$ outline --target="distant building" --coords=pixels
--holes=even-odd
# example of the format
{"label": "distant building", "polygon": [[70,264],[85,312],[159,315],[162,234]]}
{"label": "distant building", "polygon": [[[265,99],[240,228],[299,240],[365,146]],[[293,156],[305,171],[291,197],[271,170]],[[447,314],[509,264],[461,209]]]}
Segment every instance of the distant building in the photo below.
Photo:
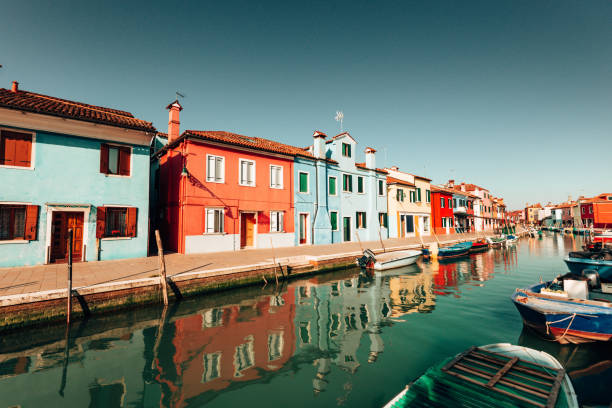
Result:
{"label": "distant building", "polygon": [[580,205],[580,209],[582,222],[585,227],[601,228],[606,229],[612,228],[612,193],[602,193],[595,197],[588,199],[581,200]]}
{"label": "distant building", "polygon": [[426,236],[430,235],[431,229],[431,194],[430,179],[423,177],[400,171],[398,167],[393,167],[384,169],[388,172],[387,183],[388,189],[389,235],[394,238],[399,238],[417,236]]}
{"label": "distant building", "polygon": [[453,198],[454,190],[439,186],[431,185],[432,199],[432,228],[436,234],[450,234],[455,232],[455,223],[453,209]]}

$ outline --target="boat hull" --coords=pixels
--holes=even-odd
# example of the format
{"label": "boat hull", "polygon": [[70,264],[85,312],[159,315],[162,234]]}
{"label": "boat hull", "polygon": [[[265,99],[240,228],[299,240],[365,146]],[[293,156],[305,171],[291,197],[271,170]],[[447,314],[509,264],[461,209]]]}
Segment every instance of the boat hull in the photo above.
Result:
{"label": "boat hull", "polygon": [[471,253],[475,253],[484,252],[488,250],[490,248],[489,244],[480,245],[476,245],[476,244],[472,246],[469,251]]}
{"label": "boat hull", "polygon": [[384,262],[375,262],[373,265],[373,269],[376,270],[381,271],[398,268],[410,265],[415,263],[421,254],[420,253],[412,256],[390,261]]}
{"label": "boat hull", "polygon": [[608,281],[612,281],[612,261],[598,260],[580,258],[576,258],[566,257],[564,260],[570,271],[575,274],[581,275],[583,270],[587,269],[597,271],[601,280]]}

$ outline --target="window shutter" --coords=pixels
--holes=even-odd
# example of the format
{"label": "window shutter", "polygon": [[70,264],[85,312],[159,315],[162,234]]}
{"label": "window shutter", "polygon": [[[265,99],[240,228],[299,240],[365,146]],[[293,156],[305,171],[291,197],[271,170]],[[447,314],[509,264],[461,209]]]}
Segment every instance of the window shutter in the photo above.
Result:
{"label": "window shutter", "polygon": [[216,157],[215,162],[215,180],[219,182],[223,181],[224,179],[224,159],[221,157]]}
{"label": "window shutter", "polygon": [[206,179],[208,181],[214,181],[216,177],[215,170],[215,157],[213,156],[208,156],[207,158]]}
{"label": "window shutter", "polygon": [[31,150],[32,144],[32,139],[30,135],[20,134],[15,134],[15,165],[20,166],[26,167],[30,167]]}
{"label": "window shutter", "polygon": [[271,212],[270,215],[270,232],[276,232],[277,230],[277,213],[275,212]]}
{"label": "window shutter", "polygon": [[104,207],[97,207],[96,234],[96,238],[100,238],[104,237],[105,229],[105,224],[106,208]]}
{"label": "window shutter", "polygon": [[25,240],[36,240],[37,232],[38,217],[39,207],[38,205],[28,205],[26,207],[25,230],[25,237],[24,235]]}
{"label": "window shutter", "polygon": [[9,165],[16,165],[15,158],[15,148],[16,142],[14,138],[9,136],[10,132],[6,131],[2,131],[2,139],[1,150],[3,162],[0,164]]}
{"label": "window shutter", "polygon": [[106,144],[101,144],[100,168],[100,172],[108,175],[108,166],[109,152],[108,145]]}
{"label": "window shutter", "polygon": [[206,209],[208,210],[205,210],[206,216],[206,225],[205,232],[210,233],[214,232],[214,228],[215,218],[214,210],[210,209]]}
{"label": "window shutter", "polygon": [[128,147],[121,147],[119,150],[119,174],[121,175],[130,176],[130,167],[131,149]]}
{"label": "window shutter", "polygon": [[135,207],[131,207],[127,209],[127,236],[132,237],[136,237],[137,223],[137,208]]}

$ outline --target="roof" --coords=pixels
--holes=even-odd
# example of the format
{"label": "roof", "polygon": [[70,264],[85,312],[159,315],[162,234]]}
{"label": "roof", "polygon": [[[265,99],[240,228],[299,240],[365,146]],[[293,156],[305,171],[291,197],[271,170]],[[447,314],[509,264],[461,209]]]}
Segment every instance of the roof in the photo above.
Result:
{"label": "roof", "polygon": [[387,176],[386,182],[388,183],[386,184],[398,184],[410,187],[415,187],[415,184],[409,182],[404,180],[398,179],[393,177]]}
{"label": "roof", "polygon": [[455,191],[454,189],[450,189],[440,186],[435,185],[431,185],[431,192],[436,192],[449,194],[451,195],[455,193]]}
{"label": "roof", "polygon": [[331,143],[335,140],[344,136],[348,136],[350,138],[356,143],[355,139],[347,132],[345,131],[346,132],[341,132],[341,133],[334,136],[325,142],[328,144]]}
{"label": "roof", "polygon": [[487,189],[474,184],[466,184],[462,183],[459,185],[464,185],[467,191],[472,191],[479,189],[477,190],[490,191]]}
{"label": "roof", "polygon": [[150,132],[155,132],[156,130],[151,123],[134,117],[130,112],[87,104],[58,98],[21,90],[14,92],[4,88],[0,88],[0,107],[11,109],[36,113],[83,121],[102,124],[124,128]]}
{"label": "roof", "polygon": [[612,203],[612,200],[609,200],[605,197],[610,196],[612,196],[612,193],[603,193],[591,198],[581,200],[581,204],[592,203]]}
{"label": "roof", "polygon": [[481,198],[477,196],[466,191],[462,191],[459,186],[455,186],[452,188],[448,188],[452,190],[453,190],[453,194],[463,195],[468,197],[471,198]]}
{"label": "roof", "polygon": [[[368,168],[367,168],[365,164],[366,163],[355,163],[356,167],[361,169],[368,170],[372,170]],[[377,168],[373,170],[375,171],[384,174],[388,174],[388,172],[386,170],[378,168]]]}

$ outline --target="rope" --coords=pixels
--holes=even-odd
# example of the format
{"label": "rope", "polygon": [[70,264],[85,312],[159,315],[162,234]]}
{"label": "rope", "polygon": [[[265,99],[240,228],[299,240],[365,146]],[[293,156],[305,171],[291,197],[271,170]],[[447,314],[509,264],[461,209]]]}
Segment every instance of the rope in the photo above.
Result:
{"label": "rope", "polygon": [[547,334],[550,334],[550,325],[553,324],[561,322],[567,320],[571,318],[571,320],[568,325],[563,334],[563,335],[556,339],[557,340],[562,340],[565,336],[569,330],[577,314],[575,313],[574,313],[570,316],[566,316],[568,317],[559,320],[550,322],[546,321],[546,330]]}

